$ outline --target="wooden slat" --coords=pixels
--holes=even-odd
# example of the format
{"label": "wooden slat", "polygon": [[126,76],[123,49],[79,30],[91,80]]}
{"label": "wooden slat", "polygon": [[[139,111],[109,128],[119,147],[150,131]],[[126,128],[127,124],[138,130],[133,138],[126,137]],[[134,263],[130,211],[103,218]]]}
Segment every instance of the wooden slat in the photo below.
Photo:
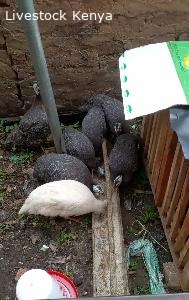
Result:
{"label": "wooden slat", "polygon": [[160,131],[159,133],[160,137],[158,140],[157,146],[157,150],[155,155],[152,170],[152,175],[151,180],[153,184],[154,190],[157,183],[159,175],[161,163],[163,158],[164,148],[165,150],[166,139],[168,131],[169,122],[169,118],[167,110],[161,112],[161,121],[160,119],[161,124]]}
{"label": "wooden slat", "polygon": [[148,160],[149,160],[151,153],[151,149],[153,144],[154,138],[154,133],[156,126],[157,117],[157,113],[156,112],[153,116],[152,124],[151,128],[151,132],[149,141],[148,154],[147,153]]}
{"label": "wooden slat", "polygon": [[182,154],[181,163],[175,188],[172,199],[170,205],[170,207],[168,211],[166,221],[166,226],[169,227],[173,219],[173,217],[175,213],[181,194],[183,186],[186,176],[188,168],[188,162],[184,157],[182,152]]}
{"label": "wooden slat", "polygon": [[188,239],[183,249],[180,253],[180,255],[178,261],[178,266],[179,268],[183,268],[189,260],[189,241]]}
{"label": "wooden slat", "polygon": [[[181,146],[178,141],[177,136],[170,126],[169,117],[169,111],[162,111],[154,115],[147,116],[143,126],[142,136],[145,143],[146,165],[156,204],[159,208],[158,209],[169,246],[174,262],[180,271],[180,276],[182,273],[181,268],[183,268],[187,263],[189,267],[189,161],[185,160],[183,155]],[[189,289],[189,275],[188,277],[188,291]]]}
{"label": "wooden slat", "polygon": [[182,157],[181,154],[182,152],[180,144],[178,142],[176,149],[170,173],[164,198],[161,210],[162,214],[166,214],[170,206],[171,201],[174,190],[176,183],[178,174],[180,167]]}
{"label": "wooden slat", "polygon": [[183,224],[180,231],[179,232],[177,238],[175,242],[174,248],[176,253],[180,251],[184,246],[187,239],[189,235],[189,208],[188,210],[184,220]]}
{"label": "wooden slat", "polygon": [[180,199],[177,207],[176,212],[174,215],[173,221],[171,225],[170,235],[170,239],[173,241],[175,240],[177,233],[180,228],[181,224],[183,221],[184,216],[187,206],[189,203],[189,169],[188,169],[182,189],[182,191]]}
{"label": "wooden slat", "polygon": [[153,134],[151,137],[150,144],[151,142],[150,149],[151,149],[149,154],[148,161],[148,167],[151,172],[152,170],[153,163],[155,156],[155,152],[156,154],[158,140],[160,137],[160,124],[161,126],[160,119],[160,115],[158,112],[156,115],[155,113],[154,124],[153,122],[154,127]]}
{"label": "wooden slat", "polygon": [[184,292],[188,292],[189,290],[189,261],[187,261],[186,265],[185,265],[181,275],[181,280],[180,278],[181,284],[181,286]]}
{"label": "wooden slat", "polygon": [[142,122],[141,135],[141,137],[144,141],[146,138],[146,137],[148,126],[148,116],[144,116]]}
{"label": "wooden slat", "polygon": [[161,166],[160,171],[160,172],[157,184],[155,188],[155,193],[154,198],[155,196],[155,202],[157,206],[161,206],[164,197],[167,184],[171,168],[172,163],[174,156],[177,143],[177,137],[174,131],[170,130],[169,130],[166,143],[165,149]]}
{"label": "wooden slat", "polygon": [[111,181],[107,154],[106,142],[103,143],[103,151],[106,181],[106,196],[108,200],[108,206],[106,211],[101,216],[94,214],[92,218],[93,222],[92,224],[93,230],[93,297],[108,296],[116,296],[127,295],[129,294],[127,274],[125,259],[125,248],[123,235],[122,220],[120,206],[120,201],[118,189],[115,189]]}
{"label": "wooden slat", "polygon": [[[158,208],[159,213],[162,224],[164,231],[167,241],[169,248],[170,251],[173,259],[173,261],[175,265],[176,266],[177,266],[178,258],[178,254],[176,254],[174,249],[173,244],[170,240],[169,236],[170,232],[169,229],[166,228],[165,223],[165,219],[161,212],[160,208]],[[180,276],[180,270],[178,270],[179,274]]]}
{"label": "wooden slat", "polygon": [[154,115],[152,114],[145,117],[146,119],[147,117],[147,121],[146,121],[148,125],[147,129],[146,130],[146,137],[144,143],[145,141],[144,149],[145,153],[148,153],[149,142],[150,140],[151,132],[151,128],[153,120]]}
{"label": "wooden slat", "polygon": [[[162,224],[165,234],[168,243],[169,249],[170,250],[173,260],[174,264],[177,268],[178,273],[178,277],[179,277],[182,289],[184,288],[184,284],[186,283],[186,280],[183,280],[182,276],[183,272],[181,268],[182,267],[184,267],[180,264],[179,264],[180,262],[178,254],[175,251],[174,246],[169,237],[170,235],[170,231],[165,225],[165,219],[163,215],[162,216],[161,212],[159,207],[158,209],[160,216]],[[188,263],[188,260],[187,261]]]}
{"label": "wooden slat", "polygon": [[137,296],[139,295],[131,296],[113,297],[108,297],[108,299],[105,297],[100,297],[97,299],[90,297],[92,298],[86,297],[83,298],[86,300],[188,300],[189,298],[189,294],[187,293],[182,293],[176,294],[177,293],[173,294],[168,294],[150,295],[143,295]]}

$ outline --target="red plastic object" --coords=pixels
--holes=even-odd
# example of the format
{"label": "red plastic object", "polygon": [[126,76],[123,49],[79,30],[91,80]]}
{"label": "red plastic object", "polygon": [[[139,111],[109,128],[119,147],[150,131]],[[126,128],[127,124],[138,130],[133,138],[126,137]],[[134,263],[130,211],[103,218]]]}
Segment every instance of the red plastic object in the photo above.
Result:
{"label": "red plastic object", "polygon": [[49,275],[50,275],[55,278],[58,282],[61,289],[63,293],[63,297],[66,298],[79,298],[79,294],[77,289],[75,285],[71,279],[62,273],[58,272],[59,271],[55,271],[49,270],[51,271],[47,271]]}
{"label": "red plastic object", "polygon": [[[61,273],[57,271],[50,270],[46,272],[53,277],[58,283],[62,292],[63,299],[64,298],[79,298],[79,294],[77,289],[75,285],[71,279],[62,273]],[[18,300],[16,296],[15,300]]]}

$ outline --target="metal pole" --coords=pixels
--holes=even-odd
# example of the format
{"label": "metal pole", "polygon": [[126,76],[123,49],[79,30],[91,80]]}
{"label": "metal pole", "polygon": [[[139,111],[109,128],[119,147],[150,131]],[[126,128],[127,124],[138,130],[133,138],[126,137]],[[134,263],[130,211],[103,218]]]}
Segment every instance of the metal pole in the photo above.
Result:
{"label": "metal pole", "polygon": [[[22,19],[25,32],[30,50],[31,54],[32,61],[34,68],[37,80],[39,84],[40,92],[44,106],[48,116],[49,124],[54,141],[55,146],[57,153],[66,152],[61,130],[56,106],[53,92],[51,84],[42,43],[39,30],[37,21],[32,19],[27,21],[24,17]],[[34,7],[33,0],[18,0],[18,2],[20,13],[23,13],[23,17],[26,13],[30,13],[32,15],[36,12]]]}

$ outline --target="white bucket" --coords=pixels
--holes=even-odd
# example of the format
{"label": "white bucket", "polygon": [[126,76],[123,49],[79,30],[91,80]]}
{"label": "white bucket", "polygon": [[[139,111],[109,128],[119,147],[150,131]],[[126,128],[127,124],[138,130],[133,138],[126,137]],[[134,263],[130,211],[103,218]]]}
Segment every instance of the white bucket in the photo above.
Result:
{"label": "white bucket", "polygon": [[48,299],[62,299],[63,297],[61,290],[57,281],[45,271],[40,269],[32,269],[23,274],[20,278],[17,283],[16,290],[16,296],[18,300],[29,300]]}

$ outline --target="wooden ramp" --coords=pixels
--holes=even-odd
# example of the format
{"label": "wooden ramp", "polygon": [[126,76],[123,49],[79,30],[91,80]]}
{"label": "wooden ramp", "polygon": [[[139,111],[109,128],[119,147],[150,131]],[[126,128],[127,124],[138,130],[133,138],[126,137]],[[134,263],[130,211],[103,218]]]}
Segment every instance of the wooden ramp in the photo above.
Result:
{"label": "wooden ramp", "polygon": [[106,211],[101,216],[93,214],[92,220],[93,234],[93,297],[104,296],[116,296],[129,295],[128,282],[125,257],[125,248],[123,235],[122,220],[121,216],[119,192],[113,186],[110,179],[110,175],[108,163],[106,141],[103,144],[103,151],[106,182],[101,182],[104,187],[108,201],[108,206]]}

